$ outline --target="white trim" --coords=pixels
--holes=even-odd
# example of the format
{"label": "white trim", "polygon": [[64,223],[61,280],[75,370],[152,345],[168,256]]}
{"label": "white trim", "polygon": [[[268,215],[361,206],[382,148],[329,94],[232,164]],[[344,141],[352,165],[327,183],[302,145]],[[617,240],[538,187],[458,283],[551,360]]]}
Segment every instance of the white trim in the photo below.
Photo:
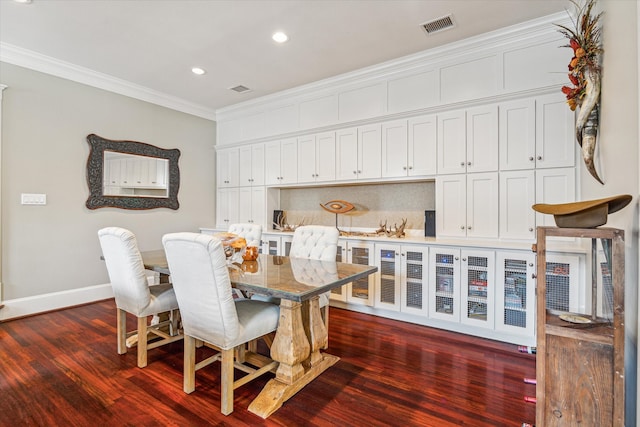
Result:
{"label": "white trim", "polygon": [[4,306],[0,312],[0,321],[21,317],[64,308],[111,298],[113,298],[113,292],[110,284],[98,285],[34,296],[4,301]]}
{"label": "white trim", "polygon": [[0,61],[27,68],[119,94],[210,120],[216,120],[216,114],[213,110],[161,92],[120,79],[86,68],[13,45],[0,42]]}
{"label": "white trim", "polygon": [[2,178],[1,180],[2,172],[2,166],[1,168],[2,160],[2,104],[3,92],[8,86],[0,83],[0,307],[2,304],[3,293],[2,276],[2,214],[1,216],[2,208],[2,190],[1,192],[2,184]]}

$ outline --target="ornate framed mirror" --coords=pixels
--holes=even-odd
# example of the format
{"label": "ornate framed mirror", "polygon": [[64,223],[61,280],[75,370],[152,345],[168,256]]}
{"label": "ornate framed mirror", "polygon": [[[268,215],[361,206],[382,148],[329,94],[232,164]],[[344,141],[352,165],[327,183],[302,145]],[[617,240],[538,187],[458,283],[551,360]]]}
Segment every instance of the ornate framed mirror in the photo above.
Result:
{"label": "ornate framed mirror", "polygon": [[177,149],[163,149],[143,142],[110,140],[91,133],[86,137],[91,149],[87,163],[87,180],[90,193],[86,203],[87,208],[92,209],[111,207],[126,209],[143,209],[166,208],[177,210],[179,206],[178,195],[180,180],[178,161],[181,152]]}

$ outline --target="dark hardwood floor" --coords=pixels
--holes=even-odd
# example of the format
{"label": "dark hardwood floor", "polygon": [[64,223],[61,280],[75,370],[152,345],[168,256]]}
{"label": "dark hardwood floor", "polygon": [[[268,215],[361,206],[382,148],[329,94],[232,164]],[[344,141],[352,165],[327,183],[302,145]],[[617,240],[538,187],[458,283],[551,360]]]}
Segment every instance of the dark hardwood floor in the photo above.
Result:
{"label": "dark hardwood floor", "polygon": [[[523,377],[535,377],[535,357],[517,352],[516,346],[333,308],[331,312],[329,352],[342,358],[339,362],[302,390],[265,421],[246,410],[270,376],[265,376],[236,390],[234,412],[226,417],[219,413],[219,363],[197,372],[195,392],[187,396],[182,390],[182,342],[149,351],[149,365],[143,369],[136,368],[136,349],[121,357],[116,351],[116,313],[113,299],[92,304],[7,322],[0,324],[0,426],[257,426],[517,426],[535,419],[535,405],[524,401],[524,395],[535,396],[535,386],[523,383]],[[136,325],[131,317],[129,327]]]}

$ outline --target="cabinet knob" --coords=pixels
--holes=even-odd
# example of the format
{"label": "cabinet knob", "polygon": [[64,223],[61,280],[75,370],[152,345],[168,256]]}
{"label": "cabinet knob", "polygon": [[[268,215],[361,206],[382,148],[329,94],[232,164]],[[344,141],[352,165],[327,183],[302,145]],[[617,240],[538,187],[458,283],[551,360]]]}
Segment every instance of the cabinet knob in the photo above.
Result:
{"label": "cabinet knob", "polygon": [[470,166],[471,166],[471,162],[467,162],[467,165]]}
{"label": "cabinet knob", "polygon": [[456,261],[459,260],[459,257],[454,257],[454,258]]}
{"label": "cabinet knob", "polygon": [[465,166],[465,162],[461,162],[460,164],[461,166]]}
{"label": "cabinet knob", "polygon": [[462,225],[459,227],[463,230],[466,228],[464,227],[466,226]]}
{"label": "cabinet knob", "polygon": [[529,229],[529,232],[533,232],[533,228],[531,226]]}
{"label": "cabinet knob", "polygon": [[469,229],[473,228],[471,226],[467,226],[467,229],[471,230]]}
{"label": "cabinet knob", "polygon": [[358,174],[362,173],[361,170],[356,171],[358,172]]}
{"label": "cabinet knob", "polygon": [[[466,262],[466,258],[462,258],[462,261],[465,262]],[[457,258],[456,257],[456,259],[457,259]]]}
{"label": "cabinet knob", "polygon": [[533,263],[529,263],[529,266],[532,267],[535,265]]}
{"label": "cabinet knob", "polygon": [[357,171],[355,170],[354,169],[353,174],[357,174]]}
{"label": "cabinet knob", "polygon": [[409,170],[412,170],[413,168],[413,166],[409,166]]}
{"label": "cabinet knob", "polygon": [[405,166],[404,165],[403,170],[407,170],[407,167]]}
{"label": "cabinet knob", "polygon": [[542,160],[542,156],[537,156],[537,160]]}
{"label": "cabinet knob", "polygon": [[536,274],[532,274],[531,277],[532,279],[536,279],[537,277],[537,275]]}

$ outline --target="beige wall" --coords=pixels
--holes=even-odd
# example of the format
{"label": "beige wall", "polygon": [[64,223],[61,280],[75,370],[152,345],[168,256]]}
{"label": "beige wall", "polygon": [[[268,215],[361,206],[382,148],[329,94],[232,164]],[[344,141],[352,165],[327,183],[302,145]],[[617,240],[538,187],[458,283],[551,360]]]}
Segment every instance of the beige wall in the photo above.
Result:
{"label": "beige wall", "polygon": [[604,56],[601,107],[601,125],[599,130],[598,169],[606,185],[599,185],[581,166],[582,199],[592,199],[618,194],[631,194],[634,198],[630,206],[619,212],[610,216],[607,226],[625,229],[626,245],[626,279],[625,306],[626,320],[625,325],[627,338],[626,343],[627,425],[633,425],[636,419],[637,385],[638,290],[638,211],[639,181],[638,122],[639,118],[638,99],[638,29],[637,10],[638,2],[633,0],[602,0],[600,5],[604,11],[603,20]]}
{"label": "beige wall", "polygon": [[[161,248],[161,238],[164,233],[183,230],[198,231],[199,226],[212,223],[215,215],[215,175],[214,164],[215,122],[207,120],[6,63],[0,63],[0,83],[9,86],[3,93],[2,144],[2,261],[3,301],[17,299],[109,283],[96,234],[99,228],[114,225],[131,229],[137,236],[141,250]],[[109,208],[90,210],[85,207],[88,191],[86,179],[86,163],[90,148],[85,138],[91,132],[110,139],[125,139],[145,142],[164,148],[177,148],[181,150],[179,164],[181,175],[178,210],[162,209],[131,211]],[[20,205],[20,193],[46,193],[47,206]]]}

